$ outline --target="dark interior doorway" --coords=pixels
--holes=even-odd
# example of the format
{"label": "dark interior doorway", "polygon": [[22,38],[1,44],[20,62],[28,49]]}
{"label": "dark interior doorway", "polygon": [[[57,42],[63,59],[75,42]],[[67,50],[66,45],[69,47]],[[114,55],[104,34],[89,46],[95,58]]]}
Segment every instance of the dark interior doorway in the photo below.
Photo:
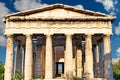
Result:
{"label": "dark interior doorway", "polygon": [[62,74],[64,74],[64,62],[56,62],[56,77],[61,77]]}

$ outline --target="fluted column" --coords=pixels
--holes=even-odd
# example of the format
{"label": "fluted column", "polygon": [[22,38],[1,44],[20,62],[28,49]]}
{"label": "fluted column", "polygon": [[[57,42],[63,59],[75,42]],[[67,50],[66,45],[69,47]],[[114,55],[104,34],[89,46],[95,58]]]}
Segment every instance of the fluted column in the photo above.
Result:
{"label": "fluted column", "polygon": [[96,65],[97,73],[96,71],[98,79],[100,76],[100,60],[99,62],[100,58],[99,60],[100,56],[100,51],[99,44],[97,44],[96,47]]}
{"label": "fluted column", "polygon": [[4,80],[11,80],[12,79],[13,71],[13,55],[14,57],[13,50],[13,46],[14,48],[13,43],[13,36],[11,35],[6,35],[7,39],[6,52],[6,60],[5,67]]}
{"label": "fluted column", "polygon": [[16,58],[17,56],[16,61],[16,71],[21,73],[22,71],[22,52],[20,43],[18,43],[17,47],[17,51]]}
{"label": "fluted column", "polygon": [[21,48],[22,52],[22,74],[24,74],[24,67],[25,61],[24,63],[25,59],[24,55],[25,56],[24,48],[25,47],[21,46],[22,50]]}
{"label": "fluted column", "polygon": [[110,80],[114,79],[113,78],[112,66],[111,53],[110,39],[110,34],[108,34],[104,36],[104,77]]}
{"label": "fluted column", "polygon": [[92,35],[91,34],[87,34],[86,36],[85,49],[85,60],[84,69],[84,73],[85,75],[89,75],[90,80],[91,79],[94,78],[93,67],[93,58],[92,45]]}
{"label": "fluted column", "polygon": [[67,78],[70,77],[74,76],[73,75],[73,65],[72,67],[73,63],[72,65],[73,61],[73,55],[72,42],[72,35],[71,34],[67,34],[66,37],[66,44],[65,57],[65,74]]}
{"label": "fluted column", "polygon": [[25,78],[24,76],[25,80],[30,80],[32,77],[32,59],[33,61],[32,57],[32,53],[33,55],[32,50],[32,36],[28,34],[26,36],[26,44],[25,57]]}
{"label": "fluted column", "polygon": [[103,42],[102,40],[99,44],[99,60],[100,72],[100,77],[105,77],[103,76],[104,74],[103,70],[104,72],[103,64],[104,60],[103,47]]}
{"label": "fluted column", "polygon": [[46,60],[45,71],[45,79],[52,79],[53,77],[53,58],[52,45],[52,37],[49,33],[47,36],[46,34],[46,56],[45,60],[46,58],[45,62]]}
{"label": "fluted column", "polygon": [[41,56],[42,60],[41,65],[42,63],[41,72],[42,70],[41,75],[44,76],[45,76],[45,45],[42,45],[42,47]]}
{"label": "fluted column", "polygon": [[82,62],[82,50],[80,49],[78,49],[77,52],[76,56],[77,54],[76,58],[77,56],[77,77],[82,77],[82,69],[83,71]]}

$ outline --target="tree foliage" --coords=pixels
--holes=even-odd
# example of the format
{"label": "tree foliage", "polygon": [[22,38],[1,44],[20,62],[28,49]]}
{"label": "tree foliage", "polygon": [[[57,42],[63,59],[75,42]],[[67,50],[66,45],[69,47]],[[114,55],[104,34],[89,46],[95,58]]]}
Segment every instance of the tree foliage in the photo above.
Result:
{"label": "tree foliage", "polygon": [[0,80],[4,80],[4,65],[1,61],[0,64]]}
{"label": "tree foliage", "polygon": [[21,74],[21,73],[16,71],[15,76],[11,79],[14,80],[23,80],[24,78],[23,74]]}
{"label": "tree foliage", "polygon": [[114,64],[112,68],[113,68],[113,77],[114,75],[115,80],[120,80],[120,65],[118,61],[118,64]]}

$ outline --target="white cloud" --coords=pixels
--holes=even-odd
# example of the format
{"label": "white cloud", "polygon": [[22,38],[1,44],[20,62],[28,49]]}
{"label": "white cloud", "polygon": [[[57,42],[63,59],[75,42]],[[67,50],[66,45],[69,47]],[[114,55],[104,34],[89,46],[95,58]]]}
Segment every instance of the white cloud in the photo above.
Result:
{"label": "white cloud", "polygon": [[6,45],[6,40],[5,36],[3,36],[4,31],[5,27],[5,25],[3,21],[3,16],[9,13],[10,11],[5,5],[5,3],[0,2],[0,35],[1,33],[0,38],[0,46],[5,47]]}
{"label": "white cloud", "polygon": [[4,3],[0,2],[0,33],[1,35],[4,31],[5,26],[3,22],[3,16],[9,13],[10,12],[8,8],[6,7]]}
{"label": "white cloud", "polygon": [[[115,14],[115,10],[116,11],[117,11],[115,7],[115,4],[119,3],[115,0],[96,0],[96,2],[99,2],[103,4],[104,8],[104,9],[108,11],[112,14]],[[113,12],[114,12],[114,13],[113,13]]]}
{"label": "white cloud", "polygon": [[1,35],[0,36],[0,46],[5,47],[6,45],[6,40],[5,36]]}
{"label": "white cloud", "polygon": [[0,34],[3,34],[4,33],[5,25],[3,21],[2,22],[2,17],[0,20]]}
{"label": "white cloud", "polygon": [[6,7],[4,3],[0,2],[0,17],[1,19],[4,15],[9,13],[9,9]]}
{"label": "white cloud", "polygon": [[120,58],[120,48],[119,48],[115,51],[118,53],[116,54],[118,58],[119,56]]}
{"label": "white cloud", "polygon": [[120,23],[119,21],[118,27],[115,28],[115,34],[120,35]]}
{"label": "white cloud", "polygon": [[22,11],[25,10],[39,7],[47,5],[48,4],[43,4],[42,5],[41,0],[16,0],[14,3],[16,10]]}
{"label": "white cloud", "polygon": [[77,5],[73,7],[77,7],[83,9],[85,8],[81,5]]}
{"label": "white cloud", "polygon": [[96,0],[96,2],[98,2],[102,3],[104,7],[107,11],[111,9],[112,8],[114,8],[114,4],[113,0]]}

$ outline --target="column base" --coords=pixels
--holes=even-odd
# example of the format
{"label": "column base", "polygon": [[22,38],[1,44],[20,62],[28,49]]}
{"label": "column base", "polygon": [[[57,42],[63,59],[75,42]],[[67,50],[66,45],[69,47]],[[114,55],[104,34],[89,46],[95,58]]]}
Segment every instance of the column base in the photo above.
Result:
{"label": "column base", "polygon": [[[89,80],[114,80],[116,79],[112,79],[100,78],[94,78]],[[68,80],[66,79],[42,79],[45,80]],[[36,79],[34,80],[38,80],[40,79]]]}
{"label": "column base", "polygon": [[43,79],[46,80],[67,80],[65,79]]}
{"label": "column base", "polygon": [[112,79],[100,78],[94,78],[89,80],[114,80],[116,79]]}

